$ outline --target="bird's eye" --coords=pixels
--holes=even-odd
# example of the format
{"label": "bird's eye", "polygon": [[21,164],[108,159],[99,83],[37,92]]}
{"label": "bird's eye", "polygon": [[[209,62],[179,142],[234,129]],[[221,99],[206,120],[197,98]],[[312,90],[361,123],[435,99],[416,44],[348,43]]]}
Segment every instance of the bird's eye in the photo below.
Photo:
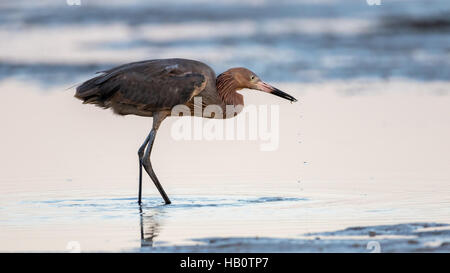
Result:
{"label": "bird's eye", "polygon": [[250,79],[251,77],[251,80],[253,80],[255,79],[255,75],[251,75]]}

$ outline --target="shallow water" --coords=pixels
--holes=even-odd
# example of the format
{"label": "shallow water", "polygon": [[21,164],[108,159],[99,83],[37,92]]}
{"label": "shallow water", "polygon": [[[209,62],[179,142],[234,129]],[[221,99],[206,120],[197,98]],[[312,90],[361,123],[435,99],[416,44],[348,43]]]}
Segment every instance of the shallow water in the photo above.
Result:
{"label": "shallow water", "polygon": [[[2,201],[1,230],[2,251],[79,251],[172,252],[177,251],[210,252],[246,251],[266,252],[371,252],[371,244],[377,243],[381,252],[448,252],[450,236],[448,223],[449,207],[448,191],[440,194],[433,192],[417,194],[405,190],[401,193],[387,193],[383,190],[351,190],[348,186],[321,192],[314,192],[314,186],[307,183],[302,191],[287,180],[282,187],[275,187],[274,183],[262,183],[262,188],[270,188],[270,192],[275,192],[280,196],[266,196],[263,191],[243,190],[241,185],[229,185],[229,192],[212,186],[207,190],[196,190],[205,194],[171,195],[173,204],[163,205],[159,196],[145,197],[143,206],[139,207],[133,194],[127,194],[122,191],[110,191],[102,193],[78,192],[70,198],[67,191],[55,192],[48,196],[42,193],[38,196],[11,195]],[[209,194],[205,192],[221,192],[221,195]],[[178,185],[178,191],[183,191],[182,185]]]}
{"label": "shallow water", "polygon": [[[0,110],[2,133],[0,145],[0,251],[80,251],[169,252],[173,251],[366,252],[377,250],[388,252],[448,252],[450,240],[448,229],[450,222],[450,75],[448,1],[390,1],[378,7],[369,6],[363,1],[214,1],[198,1],[187,6],[183,1],[106,1],[90,1],[78,7],[66,6],[63,1],[41,1],[32,5],[26,1],[0,3],[0,40],[0,76],[0,89],[3,104]],[[153,166],[174,204],[165,206],[148,177],[144,182],[144,205],[140,208],[136,202],[138,173],[136,151],[148,132],[151,120],[132,116],[120,117],[88,105],[82,105],[72,97],[74,89],[64,90],[101,69],[125,62],[166,57],[183,57],[205,61],[219,73],[230,66],[247,66],[264,79],[298,98],[298,103],[290,104],[271,96],[243,90],[246,104],[278,104],[280,108],[279,148],[272,152],[262,152],[259,146],[265,141],[175,141],[170,134],[173,119],[162,124],[152,155]]]}

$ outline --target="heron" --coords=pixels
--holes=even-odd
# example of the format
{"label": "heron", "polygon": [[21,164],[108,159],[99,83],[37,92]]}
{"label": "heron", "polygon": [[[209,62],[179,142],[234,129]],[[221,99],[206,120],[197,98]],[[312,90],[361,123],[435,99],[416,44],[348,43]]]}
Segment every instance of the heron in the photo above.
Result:
{"label": "heron", "polygon": [[[263,81],[252,71],[243,67],[230,68],[216,77],[214,70],[206,64],[200,61],[177,58],[169,59],[155,59],[129,63],[96,73],[100,74],[84,82],[76,88],[76,92],[74,96],[85,104],[93,104],[105,109],[111,108],[116,115],[135,115],[153,118],[152,126],[148,135],[138,150],[139,170],[138,204],[142,203],[142,177],[144,169],[155,185],[164,200],[165,204],[170,204],[171,202],[158,179],[151,164],[150,156],[157,132],[163,120],[170,116],[173,108],[178,105],[183,105],[188,108],[191,116],[198,115],[199,111],[195,111],[196,107],[204,107],[211,105],[216,105],[222,109],[223,115],[212,115],[206,118],[230,118],[238,114],[244,105],[243,95],[236,91],[246,88],[261,91],[275,95],[293,102],[297,101],[294,97],[278,89]],[[201,105],[199,106],[194,103],[194,98],[201,98]],[[232,115],[228,106],[235,106]]]}

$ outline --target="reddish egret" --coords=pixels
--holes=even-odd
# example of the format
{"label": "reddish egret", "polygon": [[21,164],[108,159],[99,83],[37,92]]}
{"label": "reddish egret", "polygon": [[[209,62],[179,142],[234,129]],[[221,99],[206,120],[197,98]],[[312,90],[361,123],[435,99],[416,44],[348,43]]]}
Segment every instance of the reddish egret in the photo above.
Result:
{"label": "reddish egret", "polygon": [[131,114],[149,117],[153,117],[152,129],[138,151],[139,161],[139,186],[138,201],[141,205],[142,185],[142,166],[153,181],[164,200],[166,204],[171,204],[170,200],[161,185],[152,167],[150,156],[157,131],[162,121],[171,114],[171,109],[177,105],[186,105],[194,116],[194,97],[202,97],[202,108],[211,105],[217,105],[223,110],[224,116],[214,118],[225,118],[234,116],[227,115],[227,105],[238,106],[244,106],[243,96],[235,91],[245,88],[263,91],[281,97],[295,103],[295,98],[264,82],[252,71],[241,67],[229,69],[216,77],[214,71],[207,65],[198,61],[183,59],[159,59],[131,63],[123,65],[101,72],[102,74],[87,81],[77,87],[75,97],[86,103],[93,104],[105,108],[112,108],[115,113],[121,115]]}

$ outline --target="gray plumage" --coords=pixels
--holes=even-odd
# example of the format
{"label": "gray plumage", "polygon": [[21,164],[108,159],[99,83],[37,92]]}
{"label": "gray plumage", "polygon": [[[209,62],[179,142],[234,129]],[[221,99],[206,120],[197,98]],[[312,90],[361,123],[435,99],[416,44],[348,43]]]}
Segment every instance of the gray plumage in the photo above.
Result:
{"label": "gray plumage", "polygon": [[122,115],[133,114],[143,116],[153,116],[154,111],[169,110],[176,105],[185,104],[192,108],[192,100],[194,96],[202,97],[203,105],[216,104],[220,105],[223,103],[217,93],[215,82],[216,80],[214,71],[207,65],[198,61],[182,59],[161,59],[144,61],[126,64],[101,72],[102,74],[85,82],[77,88],[75,97],[81,99],[85,103],[93,104],[105,108],[112,108],[115,113]]}

